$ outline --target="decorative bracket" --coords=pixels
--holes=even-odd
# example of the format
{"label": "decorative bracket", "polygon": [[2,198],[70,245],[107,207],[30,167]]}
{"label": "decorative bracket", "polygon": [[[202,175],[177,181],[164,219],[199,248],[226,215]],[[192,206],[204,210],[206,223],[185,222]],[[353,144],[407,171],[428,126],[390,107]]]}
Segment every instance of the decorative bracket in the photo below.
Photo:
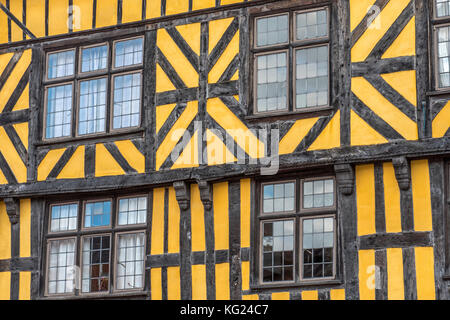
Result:
{"label": "decorative bracket", "polygon": [[349,164],[335,164],[334,167],[336,174],[336,178],[339,189],[342,194],[346,195],[350,195],[353,193],[354,179],[355,179],[353,167]]}
{"label": "decorative bracket", "polygon": [[11,224],[16,224],[19,222],[20,208],[19,203],[16,199],[12,198],[4,198],[3,200],[6,206],[6,210],[10,220]]}
{"label": "decorative bracket", "polygon": [[211,210],[213,202],[212,191],[211,184],[206,181],[198,181],[198,184],[200,192],[200,197],[205,209],[207,211]]}
{"label": "decorative bracket", "polygon": [[408,190],[410,186],[411,181],[410,168],[408,160],[404,157],[397,157],[392,159],[392,161],[395,171],[395,175],[399,185],[400,189],[404,190]]}
{"label": "decorative bracket", "polygon": [[183,181],[178,181],[173,183],[173,186],[175,190],[177,200],[181,209],[183,210],[187,210],[188,209],[190,204],[189,195],[186,183]]}

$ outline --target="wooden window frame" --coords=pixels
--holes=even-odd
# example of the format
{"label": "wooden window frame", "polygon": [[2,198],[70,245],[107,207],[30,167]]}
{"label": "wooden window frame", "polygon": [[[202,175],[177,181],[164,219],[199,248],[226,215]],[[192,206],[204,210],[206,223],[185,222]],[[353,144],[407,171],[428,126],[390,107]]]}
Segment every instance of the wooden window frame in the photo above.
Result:
{"label": "wooden window frame", "polygon": [[[324,2],[312,5],[288,7],[284,9],[276,9],[274,13],[269,14],[262,12],[253,13],[249,16],[251,21],[250,28],[250,58],[251,60],[249,100],[249,118],[262,118],[278,116],[295,115],[299,115],[303,114],[313,117],[319,113],[325,111],[332,110],[332,83],[333,83],[331,59],[332,26],[331,13],[332,8],[329,2]],[[318,46],[326,45],[328,49],[328,90],[327,105],[296,109],[296,96],[295,92],[296,84],[295,74],[296,68],[296,58],[295,54],[297,50]],[[287,99],[287,108],[282,110],[277,110],[261,112],[257,111],[257,80],[256,57],[261,55],[273,53],[278,51],[287,51],[287,88],[288,92]],[[271,45],[260,47],[256,46],[257,36],[257,19],[289,14],[288,25],[288,43]],[[296,40],[296,15],[299,13],[305,13],[321,10],[326,10],[327,14],[328,32],[326,37],[303,40]]]}
{"label": "wooden window frame", "polygon": [[444,87],[440,87],[439,84],[440,77],[439,74],[439,65],[438,42],[438,29],[441,27],[446,27],[450,26],[450,15],[442,17],[437,18],[436,0],[429,0],[431,14],[430,15],[430,39],[429,50],[430,70],[429,74],[433,77],[430,80],[431,89],[434,94],[445,94],[450,92],[450,86]]}
{"label": "wooden window frame", "polygon": [[[78,43],[62,49],[49,49],[45,54],[44,76],[42,83],[44,90],[44,95],[43,100],[44,105],[42,118],[43,124],[40,140],[44,143],[57,143],[82,140],[97,137],[111,136],[119,134],[135,132],[142,127],[143,119],[143,109],[144,97],[143,78],[145,51],[145,37],[141,31],[138,35],[134,34],[121,36],[120,38],[107,36],[106,40],[99,41],[85,45]],[[118,75],[129,73],[137,73],[141,73],[140,117],[138,126],[129,127],[117,129],[112,129],[113,107],[113,78]],[[79,135],[78,131],[79,125],[80,97],[80,90],[79,86],[82,81],[92,80],[106,77],[106,97],[105,120],[105,131]],[[72,84],[72,103],[71,126],[71,133],[69,136],[54,138],[46,138],[47,94],[47,89],[51,87],[62,85],[63,84]],[[134,39],[142,39],[143,45],[143,56],[142,63],[118,68],[114,68],[115,43]],[[72,50],[75,51],[74,70],[74,74],[71,76],[52,79],[48,79],[48,60],[50,54]],[[107,61],[107,68],[88,72],[81,72],[82,49],[107,45],[108,54]]]}

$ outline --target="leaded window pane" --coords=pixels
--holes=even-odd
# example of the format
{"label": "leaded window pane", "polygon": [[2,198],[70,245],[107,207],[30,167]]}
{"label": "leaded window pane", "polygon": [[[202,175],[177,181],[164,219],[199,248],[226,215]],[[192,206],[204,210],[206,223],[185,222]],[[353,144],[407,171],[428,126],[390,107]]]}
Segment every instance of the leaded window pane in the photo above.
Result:
{"label": "leaded window pane", "polygon": [[258,18],[256,21],[256,28],[257,32],[256,39],[256,45],[259,47],[280,44],[288,42],[289,28],[289,17],[287,13],[283,15],[273,16],[272,17]]}
{"label": "leaded window pane", "polygon": [[107,79],[105,78],[91,80],[80,82],[80,100],[78,132],[79,135],[94,134],[92,133],[104,132],[106,128],[106,101]]}
{"label": "leaded window pane", "polygon": [[438,28],[438,61],[439,83],[439,87],[450,87],[450,26],[448,27],[442,27]]}
{"label": "leaded window pane", "polygon": [[144,240],[145,238],[144,233],[136,233],[134,234],[120,234],[118,237],[117,254],[116,261],[117,259],[116,272],[116,288],[120,290],[127,289],[143,288],[144,268],[144,258],[145,254],[144,249]]}
{"label": "leaded window pane", "polygon": [[49,244],[50,248],[49,253],[48,276],[48,294],[61,294],[73,292],[76,267],[74,269],[75,261],[75,239],[65,239],[63,240],[58,240],[50,241]]}
{"label": "leaded window pane", "polygon": [[450,0],[436,0],[436,16],[439,18],[443,17],[448,16],[450,15]]}
{"label": "leaded window pane", "polygon": [[69,204],[65,205],[56,205],[51,207],[51,213],[50,232],[57,232],[75,230],[77,229],[78,204]]}
{"label": "leaded window pane", "polygon": [[113,120],[113,128],[117,129],[129,127],[134,127],[138,126],[140,121],[141,99],[141,73],[136,73],[134,74],[128,74],[114,77],[114,97]]}
{"label": "leaded window pane", "polygon": [[54,53],[48,54],[48,64],[47,75],[48,79],[53,79],[66,77],[74,75],[75,59],[75,50],[70,50]]}
{"label": "leaded window pane", "polygon": [[303,208],[306,209],[330,207],[334,206],[334,179],[328,179],[324,180],[305,181],[303,184]]}
{"label": "leaded window pane", "polygon": [[119,210],[118,225],[128,225],[141,224],[146,223],[147,209],[147,197],[137,197],[135,198],[127,198],[119,200]]}
{"label": "leaded window pane", "polygon": [[297,13],[296,18],[296,40],[306,40],[325,37],[328,35],[328,25],[327,10],[323,10],[301,13]]}
{"label": "leaded window pane", "polygon": [[84,226],[86,228],[95,227],[110,226],[111,210],[111,201],[99,201],[97,202],[92,202],[86,203],[85,209]]}
{"label": "leaded window pane", "polygon": [[98,46],[82,49],[81,54],[81,72],[91,72],[99,70],[102,70],[107,68],[108,53],[108,49],[107,45]]}
{"label": "leaded window pane", "polygon": [[109,234],[104,236],[98,236],[88,237],[83,240],[83,250],[82,257],[83,261],[82,272],[82,292],[103,292],[109,290],[110,260],[110,238]]}
{"label": "leaded window pane", "polygon": [[295,210],[295,182],[288,182],[290,183],[268,184],[263,186],[263,213],[288,212]]}
{"label": "leaded window pane", "polygon": [[115,44],[115,62],[114,67],[116,68],[140,64],[143,62],[143,38],[138,38],[136,39],[127,40],[123,41],[120,41]]}
{"label": "leaded window pane", "polygon": [[46,139],[66,137],[71,135],[72,107],[72,84],[65,85],[55,86],[47,89],[47,106],[45,135]]}

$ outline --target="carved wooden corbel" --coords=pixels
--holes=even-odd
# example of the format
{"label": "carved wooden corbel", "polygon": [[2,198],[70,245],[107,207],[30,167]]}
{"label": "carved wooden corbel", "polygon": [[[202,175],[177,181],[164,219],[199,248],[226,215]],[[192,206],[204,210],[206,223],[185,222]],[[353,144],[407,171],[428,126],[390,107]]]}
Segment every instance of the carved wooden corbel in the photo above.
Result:
{"label": "carved wooden corbel", "polygon": [[198,181],[198,184],[200,192],[200,197],[206,211],[211,210],[213,202],[212,191],[211,184],[206,181]]}
{"label": "carved wooden corbel", "polygon": [[336,175],[336,179],[339,190],[342,194],[346,195],[350,195],[353,193],[354,179],[355,179],[353,167],[349,164],[335,164],[334,167]]}
{"label": "carved wooden corbel", "polygon": [[183,181],[173,182],[173,186],[175,190],[177,200],[179,205],[182,210],[186,210],[188,209],[190,204],[189,195],[186,183]]}
{"label": "carved wooden corbel", "polygon": [[409,163],[406,157],[397,157],[392,159],[393,164],[395,171],[395,175],[400,188],[400,189],[404,190],[408,190],[410,186],[411,178]]}
{"label": "carved wooden corbel", "polygon": [[10,220],[11,224],[15,224],[19,222],[19,218],[20,212],[19,202],[16,199],[12,198],[4,198],[3,200],[6,206],[6,210]]}

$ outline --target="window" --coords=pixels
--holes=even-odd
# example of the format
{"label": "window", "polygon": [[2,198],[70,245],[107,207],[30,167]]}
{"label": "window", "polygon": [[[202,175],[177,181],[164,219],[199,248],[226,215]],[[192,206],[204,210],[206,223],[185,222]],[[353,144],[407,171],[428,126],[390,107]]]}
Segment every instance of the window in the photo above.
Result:
{"label": "window", "polygon": [[[102,294],[118,291],[142,290],[144,286],[145,266],[145,234],[147,218],[148,197],[144,195],[105,199],[85,200],[59,204],[50,204],[49,209],[49,224],[47,236],[46,295],[69,295]],[[80,284],[79,289],[75,284]]]}
{"label": "window", "polygon": [[254,113],[259,114],[309,111],[327,108],[329,104],[329,27],[328,8],[322,8],[306,11],[293,11],[269,16],[255,17],[253,49],[254,57],[254,84],[253,88],[254,94]]}
{"label": "window", "polygon": [[48,53],[47,58],[45,85],[45,92],[44,139],[60,139],[86,136],[139,127],[141,122],[143,49],[144,43],[143,37],[116,41],[110,41],[105,43]]}
{"label": "window", "polygon": [[435,0],[434,15],[435,19],[433,20],[434,28],[434,32],[435,70],[435,79],[436,77],[435,85],[436,89],[441,89],[450,87],[450,26],[447,20],[450,18],[450,1],[446,0]]}
{"label": "window", "polygon": [[318,177],[316,178],[298,178],[294,180],[275,182],[265,182],[260,184],[260,201],[258,218],[260,227],[260,234],[261,244],[259,252],[260,256],[260,284],[287,283],[301,283],[306,281],[331,280],[336,276],[336,203],[335,180],[331,177]]}

